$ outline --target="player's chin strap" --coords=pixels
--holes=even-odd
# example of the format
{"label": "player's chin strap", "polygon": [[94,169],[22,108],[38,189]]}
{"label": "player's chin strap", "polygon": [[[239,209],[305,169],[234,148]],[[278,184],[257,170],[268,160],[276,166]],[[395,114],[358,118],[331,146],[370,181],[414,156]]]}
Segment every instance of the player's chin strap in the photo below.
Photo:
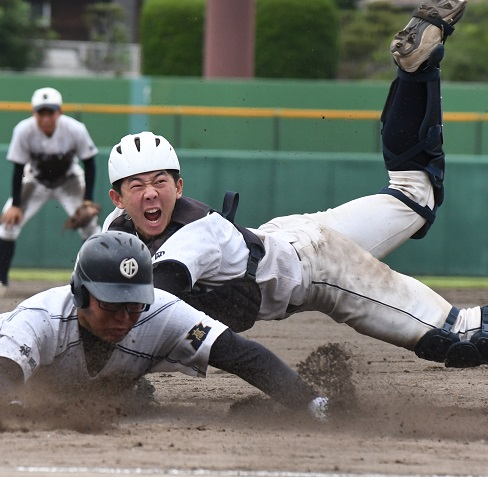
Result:
{"label": "player's chin strap", "polygon": [[415,351],[416,355],[423,359],[439,362],[445,362],[446,367],[465,368],[478,366],[482,364],[488,364],[488,306],[481,307],[481,325],[480,330],[474,333],[470,340],[461,341],[458,335],[451,331],[454,324],[459,314],[459,310],[453,306],[442,328],[436,328],[426,333],[419,341],[416,346]]}
{"label": "player's chin strap", "polygon": [[[441,117],[437,118],[438,124],[432,124],[432,114],[435,103],[440,102],[440,84],[438,80],[440,76],[440,69],[429,66],[422,73],[408,74],[399,69],[397,78],[392,84],[380,121],[385,124],[388,115],[400,80],[425,83],[427,94],[426,110],[419,132],[419,142],[415,145],[400,155],[396,155],[383,144],[383,153],[387,169],[391,171],[414,170],[424,170],[428,175],[433,187],[435,203],[433,209],[426,206],[422,206],[411,199],[400,191],[386,187],[382,189],[380,193],[392,195],[405,204],[421,216],[426,219],[426,224],[411,237],[417,239],[424,237],[435,219],[437,208],[442,204],[444,196],[443,183],[444,178],[445,158],[442,148],[443,139],[442,134]],[[425,165],[420,163],[415,158],[422,153],[430,158]]]}

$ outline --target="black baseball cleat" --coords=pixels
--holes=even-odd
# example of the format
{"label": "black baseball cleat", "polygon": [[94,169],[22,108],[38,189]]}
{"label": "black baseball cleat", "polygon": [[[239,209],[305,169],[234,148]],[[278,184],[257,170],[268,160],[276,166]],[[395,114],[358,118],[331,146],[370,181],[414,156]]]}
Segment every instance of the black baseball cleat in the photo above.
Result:
{"label": "black baseball cleat", "polygon": [[481,324],[480,329],[473,334],[469,341],[456,342],[450,346],[447,352],[445,361],[446,367],[455,367],[460,368],[473,367],[488,363],[488,306],[483,306],[481,309]]}
{"label": "black baseball cleat", "polygon": [[481,325],[480,330],[474,333],[470,340],[476,347],[479,353],[480,359],[480,364],[488,364],[488,306],[481,306]]}
{"label": "black baseball cleat", "polygon": [[467,0],[425,0],[414,12],[412,18],[405,28],[396,34],[390,46],[390,50],[397,65],[405,72],[412,73],[422,69],[425,63],[438,65],[442,59],[443,49],[439,48],[454,31],[453,25],[460,20],[464,12]]}
{"label": "black baseball cleat", "polygon": [[477,346],[470,341],[462,341],[455,343],[448,349],[445,360],[445,367],[463,368],[467,368],[480,366],[482,363],[481,357],[479,352]]}

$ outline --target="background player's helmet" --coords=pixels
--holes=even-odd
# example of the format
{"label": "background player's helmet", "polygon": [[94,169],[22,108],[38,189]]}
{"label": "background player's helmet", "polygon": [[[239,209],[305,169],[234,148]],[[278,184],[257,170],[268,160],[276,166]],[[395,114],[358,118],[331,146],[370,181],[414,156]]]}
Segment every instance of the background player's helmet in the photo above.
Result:
{"label": "background player's helmet", "polygon": [[126,232],[111,231],[93,235],[85,241],[78,254],[71,280],[74,304],[80,309],[89,306],[89,297],[87,291],[99,300],[111,303],[124,303],[128,302],[152,304],[154,300],[154,292],[151,254],[143,242],[137,237]]}
{"label": "background player's helmet", "polygon": [[62,97],[61,93],[57,90],[53,88],[49,87],[44,87],[46,88],[41,88],[34,91],[31,101],[33,110],[37,112],[42,109],[50,109],[56,111],[61,109],[62,103]]}
{"label": "background player's helmet", "polygon": [[180,171],[180,165],[175,151],[171,144],[163,137],[156,135],[151,132],[142,132],[138,134],[128,135],[122,138],[119,144],[113,147],[109,158],[108,165],[109,179],[112,184],[118,180],[137,174],[161,170],[173,170]]}

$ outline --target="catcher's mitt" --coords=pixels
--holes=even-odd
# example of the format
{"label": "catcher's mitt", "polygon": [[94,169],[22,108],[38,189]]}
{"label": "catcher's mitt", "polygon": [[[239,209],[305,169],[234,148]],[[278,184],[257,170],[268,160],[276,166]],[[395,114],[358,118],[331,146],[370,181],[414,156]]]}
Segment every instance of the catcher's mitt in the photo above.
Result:
{"label": "catcher's mitt", "polygon": [[98,215],[101,209],[100,205],[92,201],[85,200],[82,205],[78,207],[73,215],[67,219],[64,225],[64,228],[74,230],[85,227],[87,225],[88,225],[93,218]]}

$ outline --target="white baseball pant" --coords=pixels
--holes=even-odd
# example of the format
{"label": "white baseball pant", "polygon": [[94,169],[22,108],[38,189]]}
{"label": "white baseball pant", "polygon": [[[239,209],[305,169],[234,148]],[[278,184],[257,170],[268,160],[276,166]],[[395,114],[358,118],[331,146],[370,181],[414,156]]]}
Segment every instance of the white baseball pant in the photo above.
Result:
{"label": "white baseball pant", "polygon": [[[301,260],[306,301],[295,312],[315,310],[325,313],[337,322],[346,323],[360,333],[412,350],[423,335],[433,328],[442,327],[451,309],[452,305],[428,287],[411,277],[396,272],[379,260],[404,242],[424,224],[425,220],[400,201],[389,195],[380,194],[361,198],[324,212],[276,218],[259,228],[274,232],[281,229],[293,234],[298,240],[293,244]],[[424,172],[412,171],[390,172],[391,186],[397,188],[422,205],[432,206],[433,196],[429,179]],[[461,310],[452,331],[460,334],[461,339],[466,338],[480,327],[481,312],[479,307]]]}
{"label": "white baseball pant", "polygon": [[[49,188],[45,186],[36,179],[26,166],[22,186],[22,196],[21,200],[23,213],[23,219],[21,223],[13,226],[0,225],[0,238],[5,240],[14,241],[19,237],[22,229],[26,224],[44,205],[49,200],[53,199],[59,202],[62,207],[70,217],[83,202],[85,189],[84,172],[83,168],[77,163],[74,169],[74,174],[66,178],[61,185],[55,188]],[[95,233],[99,233],[101,229],[98,223],[98,218],[94,217],[88,225],[78,231],[82,239],[86,239]],[[3,208],[3,213],[12,205],[12,198],[9,198]]]}

